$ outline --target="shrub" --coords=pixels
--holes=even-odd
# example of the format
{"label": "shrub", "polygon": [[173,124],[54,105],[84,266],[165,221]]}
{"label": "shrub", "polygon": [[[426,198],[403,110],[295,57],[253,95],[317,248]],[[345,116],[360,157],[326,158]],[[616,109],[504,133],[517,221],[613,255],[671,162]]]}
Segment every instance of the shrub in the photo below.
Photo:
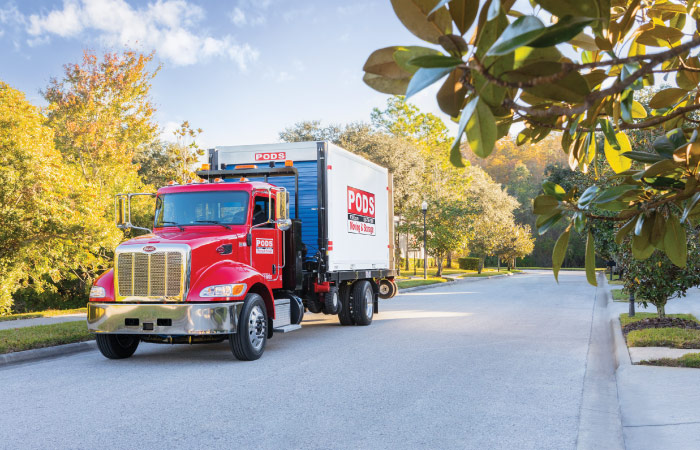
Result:
{"label": "shrub", "polygon": [[459,268],[463,270],[472,270],[477,271],[479,267],[479,258],[473,257],[464,257],[458,259]]}

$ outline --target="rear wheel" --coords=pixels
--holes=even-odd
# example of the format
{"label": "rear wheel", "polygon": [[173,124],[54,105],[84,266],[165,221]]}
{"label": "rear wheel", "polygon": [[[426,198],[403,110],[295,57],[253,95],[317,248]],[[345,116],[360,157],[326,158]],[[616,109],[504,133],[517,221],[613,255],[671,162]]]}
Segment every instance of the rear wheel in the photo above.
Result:
{"label": "rear wheel", "polygon": [[385,299],[389,299],[393,297],[396,293],[396,285],[392,281],[387,279],[379,280],[378,287],[378,294],[380,298]]}
{"label": "rear wheel", "polygon": [[345,326],[354,325],[354,321],[352,317],[352,309],[351,305],[350,296],[352,286],[346,283],[342,283],[339,288],[339,292],[340,310],[338,314],[339,321],[341,325]]}
{"label": "rear wheel", "polygon": [[132,356],[136,350],[140,341],[139,337],[125,334],[96,334],[96,340],[98,348],[103,355],[104,356],[110,359],[123,359]]}
{"label": "rear wheel", "polygon": [[356,324],[365,326],[371,324],[373,318],[374,306],[374,292],[370,283],[365,280],[361,280],[354,283],[352,293],[352,318]]}
{"label": "rear wheel", "polygon": [[261,296],[257,294],[251,293],[246,296],[238,321],[238,326],[237,333],[230,335],[229,340],[232,352],[237,359],[243,361],[250,361],[259,359],[262,355],[265,349],[267,338],[268,319],[265,304]]}

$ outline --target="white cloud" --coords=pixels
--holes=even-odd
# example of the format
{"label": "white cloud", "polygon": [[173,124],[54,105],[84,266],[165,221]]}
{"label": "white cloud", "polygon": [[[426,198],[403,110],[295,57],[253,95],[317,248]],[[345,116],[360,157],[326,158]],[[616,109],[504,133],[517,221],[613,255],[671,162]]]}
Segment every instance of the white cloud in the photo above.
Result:
{"label": "white cloud", "polygon": [[109,46],[127,46],[156,51],[158,56],[177,65],[190,65],[214,57],[228,58],[236,63],[244,71],[250,62],[258,59],[259,53],[248,44],[240,44],[230,35],[218,37],[211,36],[201,30],[198,25],[205,15],[203,9],[185,0],[158,0],[143,6],[132,6],[124,0],[63,0],[62,8],[43,13],[30,15],[27,21],[26,30],[30,37],[28,45],[39,45],[48,41],[51,36],[68,38],[83,34],[96,34],[99,41]]}
{"label": "white cloud", "polygon": [[271,0],[240,0],[235,8],[231,12],[229,15],[231,21],[236,27],[251,26],[258,26],[266,23],[266,12],[271,3]]}

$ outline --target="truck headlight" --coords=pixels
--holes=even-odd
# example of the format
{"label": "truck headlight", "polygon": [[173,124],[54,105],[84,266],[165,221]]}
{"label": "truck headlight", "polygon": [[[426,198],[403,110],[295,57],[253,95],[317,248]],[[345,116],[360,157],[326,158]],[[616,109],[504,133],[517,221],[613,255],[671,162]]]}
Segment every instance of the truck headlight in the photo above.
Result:
{"label": "truck headlight", "polygon": [[239,284],[229,284],[217,285],[209,286],[202,290],[199,297],[238,297],[244,294],[247,286],[244,282]]}
{"label": "truck headlight", "polygon": [[98,286],[92,286],[90,292],[89,297],[92,298],[102,298],[106,297],[106,292],[105,288]]}

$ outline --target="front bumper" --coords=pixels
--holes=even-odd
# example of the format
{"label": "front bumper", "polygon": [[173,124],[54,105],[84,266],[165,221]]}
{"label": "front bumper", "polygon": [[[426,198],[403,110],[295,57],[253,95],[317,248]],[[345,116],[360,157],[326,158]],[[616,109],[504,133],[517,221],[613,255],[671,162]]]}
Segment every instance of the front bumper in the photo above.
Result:
{"label": "front bumper", "polygon": [[118,334],[161,335],[222,335],[236,333],[239,315],[244,303],[239,302],[196,304],[139,304],[117,303],[92,303],[87,304],[87,320],[88,330],[97,333]]}

